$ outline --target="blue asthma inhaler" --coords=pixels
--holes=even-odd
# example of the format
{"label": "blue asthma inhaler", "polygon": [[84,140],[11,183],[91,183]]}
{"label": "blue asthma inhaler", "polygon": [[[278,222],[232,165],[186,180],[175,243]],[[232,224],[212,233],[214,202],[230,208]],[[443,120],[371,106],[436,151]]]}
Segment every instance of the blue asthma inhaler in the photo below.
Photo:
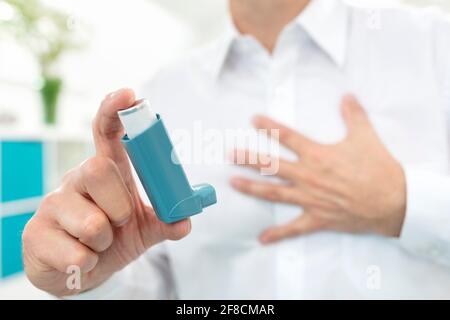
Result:
{"label": "blue asthma inhaler", "polygon": [[122,138],[122,142],[145,190],[148,197],[159,219],[166,223],[173,223],[187,218],[202,212],[204,208],[217,203],[215,189],[209,184],[190,185],[183,168],[178,159],[166,129],[160,115],[153,113],[147,100],[143,99],[137,101],[133,107],[117,112],[127,134]]}

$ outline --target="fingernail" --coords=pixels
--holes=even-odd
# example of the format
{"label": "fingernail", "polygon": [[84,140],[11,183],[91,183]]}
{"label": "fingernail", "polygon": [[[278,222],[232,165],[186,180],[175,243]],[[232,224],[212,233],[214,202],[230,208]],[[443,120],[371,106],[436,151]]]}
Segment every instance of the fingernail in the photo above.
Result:
{"label": "fingernail", "polygon": [[192,230],[192,224],[190,219],[188,219],[188,229],[187,234],[189,234]]}
{"label": "fingernail", "polygon": [[261,243],[261,244],[265,245],[269,244],[270,240],[270,238],[268,234],[263,233],[259,238],[259,239]]}
{"label": "fingernail", "polygon": [[120,93],[124,90],[124,88],[120,88],[122,89],[119,89],[111,93],[107,96],[108,99],[112,99],[114,98]]}
{"label": "fingernail", "polygon": [[106,98],[108,99],[106,100],[110,100],[113,99],[116,95],[117,97],[117,91],[113,92],[109,94],[108,94]]}
{"label": "fingernail", "polygon": [[187,236],[191,232],[192,228],[191,220],[189,218],[185,220],[178,222],[181,223],[186,224],[185,229],[183,233],[183,234]]}

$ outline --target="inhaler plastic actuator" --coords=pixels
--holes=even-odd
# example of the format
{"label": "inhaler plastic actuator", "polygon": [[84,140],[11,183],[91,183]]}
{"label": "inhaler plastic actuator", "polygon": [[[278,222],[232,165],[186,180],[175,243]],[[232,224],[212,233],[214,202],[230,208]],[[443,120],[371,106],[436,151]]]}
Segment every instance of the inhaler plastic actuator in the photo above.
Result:
{"label": "inhaler plastic actuator", "polygon": [[125,128],[126,134],[121,140],[159,219],[166,223],[172,223],[202,212],[203,208],[217,203],[215,190],[210,184],[202,184],[191,187],[182,166],[179,162],[161,117],[151,111],[148,101],[144,99],[137,102],[133,107],[117,112]]}

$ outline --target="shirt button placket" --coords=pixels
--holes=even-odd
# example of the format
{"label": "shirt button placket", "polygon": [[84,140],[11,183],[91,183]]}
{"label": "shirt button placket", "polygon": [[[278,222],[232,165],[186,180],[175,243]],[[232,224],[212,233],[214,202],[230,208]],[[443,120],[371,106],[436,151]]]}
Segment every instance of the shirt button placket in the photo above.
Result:
{"label": "shirt button placket", "polygon": [[[289,65],[295,65],[294,61],[290,60],[285,56],[276,56],[271,60],[268,83],[269,100],[267,113],[271,117],[290,126],[295,127],[296,116],[295,101],[295,71]],[[277,294],[279,298],[301,298],[302,288],[304,284],[304,266],[302,256],[302,241],[285,241],[278,244],[276,253],[277,277]],[[299,214],[300,209],[282,204],[273,204],[273,209],[275,224],[280,225],[288,223]],[[286,158],[290,155],[281,148],[278,156]]]}

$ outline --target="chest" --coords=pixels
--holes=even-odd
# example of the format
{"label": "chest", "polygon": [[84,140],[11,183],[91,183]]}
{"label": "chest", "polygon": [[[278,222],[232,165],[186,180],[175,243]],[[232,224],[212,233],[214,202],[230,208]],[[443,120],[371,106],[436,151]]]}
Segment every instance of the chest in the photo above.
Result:
{"label": "chest", "polygon": [[[218,196],[218,205],[208,208],[208,212],[194,218],[195,232],[182,243],[182,251],[190,253],[190,257],[208,263],[206,258],[239,255],[242,249],[256,246],[259,233],[274,223],[274,208],[273,204],[244,196],[234,191],[229,185],[229,177],[240,173],[255,179],[271,179],[260,177],[258,173],[240,169],[227,162],[227,154],[234,147],[264,150],[274,147],[263,138],[252,135],[251,118],[258,113],[268,115],[292,127],[313,139],[323,143],[333,143],[345,138],[346,130],[340,111],[340,101],[343,94],[352,93],[356,95],[368,113],[369,117],[380,137],[393,155],[405,165],[430,167],[434,170],[444,170],[448,162],[447,138],[444,108],[439,103],[440,99],[432,75],[421,71],[420,67],[408,71],[405,67],[394,68],[390,65],[377,64],[378,58],[367,63],[349,64],[343,69],[325,61],[326,57],[318,56],[307,58],[306,62],[264,70],[239,69],[226,72],[215,84],[195,77],[175,95],[165,96],[160,100],[158,108],[166,110],[164,116],[182,162],[192,183],[208,182],[215,186]],[[293,156],[289,151],[279,148],[281,155],[288,158]],[[196,248],[194,252],[185,248]]]}
{"label": "chest", "polygon": [[[270,66],[265,70],[232,70],[225,73],[217,83],[201,83],[195,88],[189,88],[186,92],[170,99],[174,99],[168,113],[173,128],[182,128],[195,134],[192,139],[203,139],[203,148],[213,143],[222,143],[224,148],[230,147],[225,135],[247,136],[252,129],[251,118],[258,114],[265,114],[322,143],[334,143],[344,138],[346,131],[341,114],[340,102],[343,95],[350,92],[359,99],[381,139],[392,153],[404,164],[411,165],[435,162],[438,158],[446,162],[447,152],[447,119],[435,78],[430,67],[426,68],[419,65],[409,69],[403,64],[393,62],[387,63],[382,58],[352,59],[363,62],[349,63],[344,67],[340,68],[329,62],[325,57],[318,56],[309,58],[303,63],[291,63],[287,66],[281,65]],[[189,112],[181,110],[175,106],[188,104]],[[244,137],[240,143],[246,142]]]}

